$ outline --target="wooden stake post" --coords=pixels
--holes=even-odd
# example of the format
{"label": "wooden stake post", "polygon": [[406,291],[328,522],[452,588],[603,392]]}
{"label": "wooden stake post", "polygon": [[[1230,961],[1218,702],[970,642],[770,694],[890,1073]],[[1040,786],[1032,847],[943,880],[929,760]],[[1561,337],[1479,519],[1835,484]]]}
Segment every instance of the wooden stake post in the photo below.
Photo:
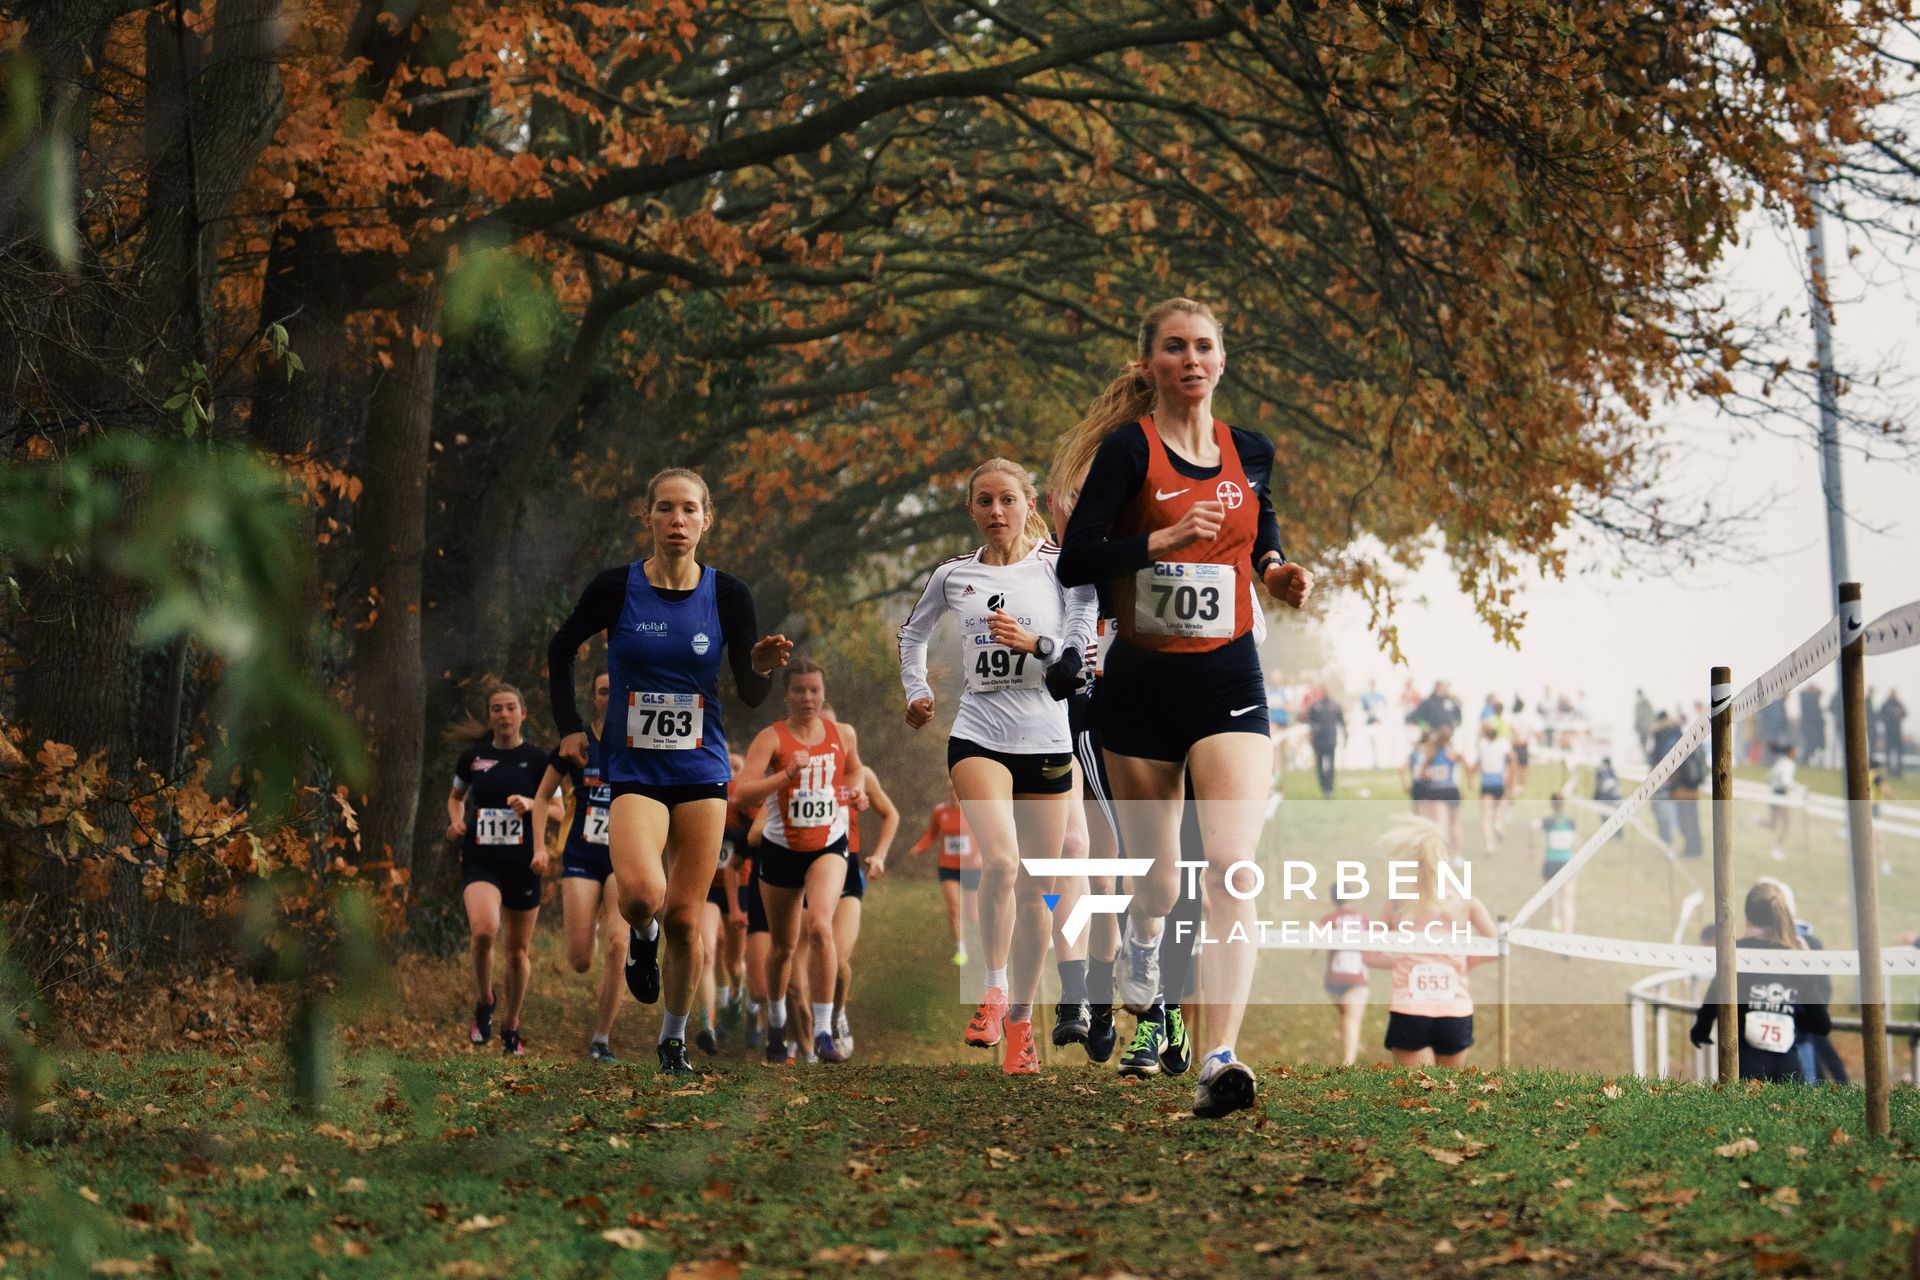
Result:
{"label": "wooden stake post", "polygon": [[1718,1079],[1729,1084],[1737,1079],[1738,1036],[1735,955],[1735,933],[1732,922],[1732,716],[1732,679],[1729,667],[1713,667],[1710,676],[1710,711],[1712,791],[1711,816],[1713,854],[1713,904],[1715,928],[1715,981]]}
{"label": "wooden stake post", "polygon": [[1864,673],[1864,621],[1859,583],[1842,583],[1839,588],[1840,654],[1846,792],[1855,913],[1855,934],[1860,966],[1859,991],[1864,1064],[1867,1130],[1873,1136],[1887,1136],[1889,1124],[1885,983],[1882,968],[1877,899],[1877,868],[1873,862],[1870,805],[1869,727],[1866,723]]}

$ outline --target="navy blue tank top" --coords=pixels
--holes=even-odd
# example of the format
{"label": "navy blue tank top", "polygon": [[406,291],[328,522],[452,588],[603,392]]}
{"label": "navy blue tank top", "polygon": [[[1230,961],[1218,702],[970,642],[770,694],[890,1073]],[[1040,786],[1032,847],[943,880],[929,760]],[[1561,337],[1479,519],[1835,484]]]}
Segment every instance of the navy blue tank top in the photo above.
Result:
{"label": "navy blue tank top", "polygon": [[549,756],[548,765],[569,778],[573,790],[574,813],[566,835],[564,851],[566,855],[600,856],[608,849],[608,829],[611,789],[604,774],[602,742],[589,728],[586,733],[588,743],[586,764],[582,767],[558,755],[557,750]]}
{"label": "navy blue tank top", "polygon": [[617,627],[607,639],[610,695],[601,755],[607,782],[662,786],[725,783],[731,778],[718,685],[724,640],[718,613],[715,569],[703,566],[699,583],[685,600],[668,600],[648,582],[640,561],[629,565],[626,598]]}

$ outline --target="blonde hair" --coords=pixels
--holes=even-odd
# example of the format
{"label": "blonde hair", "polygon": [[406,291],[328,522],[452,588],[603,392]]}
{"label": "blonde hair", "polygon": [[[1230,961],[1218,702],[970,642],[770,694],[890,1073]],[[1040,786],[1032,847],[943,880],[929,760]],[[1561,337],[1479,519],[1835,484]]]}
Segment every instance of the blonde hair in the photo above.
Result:
{"label": "blonde hair", "polygon": [[490,710],[491,702],[495,697],[505,694],[513,697],[524,714],[525,710],[525,698],[516,687],[505,683],[497,683],[490,688],[487,695],[485,704]]}
{"label": "blonde hair", "polygon": [[1745,915],[1749,924],[1758,928],[1764,939],[1787,949],[1807,949],[1794,923],[1792,907],[1781,883],[1769,878],[1756,883],[1750,890],[1745,901]]}
{"label": "blonde hair", "polygon": [[1161,323],[1173,314],[1187,314],[1209,321],[1218,333],[1223,333],[1218,319],[1207,304],[1181,296],[1159,302],[1144,314],[1139,328],[1136,358],[1095,399],[1084,417],[1062,439],[1056,450],[1050,474],[1050,492],[1057,494],[1083,477],[1101,443],[1115,430],[1146,415],[1154,402],[1154,390],[1144,371]]}
{"label": "blonde hair", "polygon": [[1410,862],[1415,863],[1417,902],[1410,904],[1405,900],[1394,900],[1388,914],[1396,920],[1411,905],[1430,906],[1440,904],[1440,866],[1450,855],[1447,839],[1439,825],[1427,818],[1404,816],[1376,843],[1376,850],[1390,862]]}
{"label": "blonde hair", "polygon": [[1037,488],[1031,474],[1020,464],[1004,457],[994,457],[979,465],[969,477],[967,488],[967,500],[970,507],[974,494],[974,486],[983,474],[1003,474],[1015,479],[1029,503],[1029,510],[1013,560],[1022,559],[1037,545],[1049,538],[1049,529],[1040,511]]}
{"label": "blonde hair", "polygon": [[709,488],[702,476],[692,469],[683,467],[669,467],[658,472],[647,482],[646,501],[649,509],[655,499],[657,488],[669,479],[683,479],[691,481],[699,487],[703,512],[710,517],[713,513],[713,506]]}

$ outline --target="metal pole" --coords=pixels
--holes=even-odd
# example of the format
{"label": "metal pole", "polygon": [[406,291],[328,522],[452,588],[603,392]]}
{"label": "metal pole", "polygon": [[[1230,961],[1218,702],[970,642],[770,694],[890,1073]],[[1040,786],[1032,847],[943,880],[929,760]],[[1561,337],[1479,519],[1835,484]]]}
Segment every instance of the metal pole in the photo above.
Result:
{"label": "metal pole", "polygon": [[1712,996],[1717,1002],[1717,1048],[1718,1080],[1730,1083],[1737,1079],[1737,1011],[1734,933],[1731,916],[1733,853],[1731,718],[1732,682],[1730,667],[1713,667],[1710,674],[1713,878],[1716,963]]}
{"label": "metal pole", "polygon": [[1648,1076],[1647,1061],[1646,1018],[1644,1005],[1638,995],[1630,994],[1627,1003],[1629,1018],[1630,1047],[1634,1073],[1636,1077],[1644,1078]]}
{"label": "metal pole", "polygon": [[1501,915],[1497,920],[1498,954],[1498,989],[1497,1026],[1498,1060],[1501,1069],[1510,1066],[1510,977],[1509,946],[1507,934],[1507,916]]}
{"label": "metal pole", "polygon": [[1657,1079],[1666,1079],[1669,1073],[1668,1066],[1670,1050],[1670,1026],[1669,1011],[1665,1006],[1657,1005],[1653,1007],[1654,1025],[1654,1053],[1655,1057],[1654,1074]]}
{"label": "metal pole", "polygon": [[1815,207],[1808,233],[1810,311],[1815,342],[1820,426],[1819,437],[1822,484],[1827,514],[1831,587],[1835,592],[1849,577],[1847,545],[1838,432],[1837,375],[1834,365],[1831,335],[1832,317],[1830,283],[1827,275],[1822,216]]}
{"label": "metal pole", "polygon": [[1865,715],[1864,657],[1864,622],[1859,583],[1841,583],[1839,597],[1846,792],[1848,800],[1848,827],[1854,890],[1855,928],[1860,967],[1859,992],[1865,1081],[1867,1129],[1872,1136],[1885,1136],[1889,1131],[1888,1060],[1885,981],[1882,969],[1877,896],[1877,870],[1873,862],[1869,788],[1868,730]]}

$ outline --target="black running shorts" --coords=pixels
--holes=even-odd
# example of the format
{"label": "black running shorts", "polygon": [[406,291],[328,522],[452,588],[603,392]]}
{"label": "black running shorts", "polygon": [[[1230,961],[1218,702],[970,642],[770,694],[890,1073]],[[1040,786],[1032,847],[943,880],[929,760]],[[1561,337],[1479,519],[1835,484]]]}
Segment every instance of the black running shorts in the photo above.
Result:
{"label": "black running shorts", "polygon": [[1012,776],[1012,794],[1017,795],[1056,795],[1070,793],[1072,786],[1072,756],[1069,752],[1019,754],[1003,752],[960,738],[950,738],[948,744],[948,764],[950,772],[962,759],[985,758],[1002,765]]}
{"label": "black running shorts", "polygon": [[1197,653],[1155,653],[1117,638],[1106,658],[1105,671],[1095,688],[1095,725],[1103,749],[1127,757],[1183,762],[1196,742],[1218,734],[1241,732],[1269,737],[1268,704],[1258,651],[1250,633],[1216,650]]}

